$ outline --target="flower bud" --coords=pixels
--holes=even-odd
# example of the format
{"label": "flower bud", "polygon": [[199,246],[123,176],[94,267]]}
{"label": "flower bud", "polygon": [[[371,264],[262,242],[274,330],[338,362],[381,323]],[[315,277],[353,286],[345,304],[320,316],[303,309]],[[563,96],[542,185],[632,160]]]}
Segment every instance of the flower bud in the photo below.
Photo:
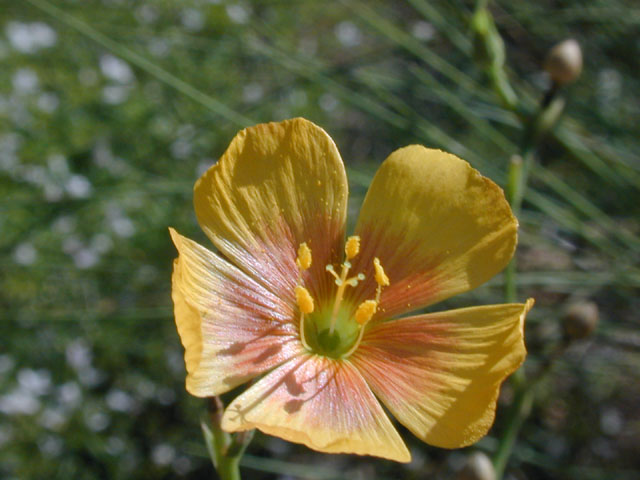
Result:
{"label": "flower bud", "polygon": [[457,480],[496,480],[496,475],[492,462],[484,452],[476,451],[469,456],[464,467],[458,475]]}
{"label": "flower bud", "polygon": [[564,331],[568,338],[575,340],[586,338],[596,329],[599,318],[599,312],[597,304],[593,302],[579,301],[569,305],[564,314],[563,321]]}
{"label": "flower bud", "polygon": [[565,100],[561,97],[554,97],[539,113],[535,119],[533,127],[533,138],[537,139],[541,137],[554,127],[559,120],[564,110],[565,104]]}
{"label": "flower bud", "polygon": [[558,85],[565,85],[574,82],[581,74],[583,63],[581,47],[575,39],[568,39],[555,45],[548,53],[544,63],[544,69],[550,76],[553,82]]}
{"label": "flower bud", "polygon": [[502,68],[505,62],[505,47],[502,38],[498,32],[490,12],[485,8],[478,8],[471,19],[471,29],[473,33],[473,52],[475,60],[485,68]]}

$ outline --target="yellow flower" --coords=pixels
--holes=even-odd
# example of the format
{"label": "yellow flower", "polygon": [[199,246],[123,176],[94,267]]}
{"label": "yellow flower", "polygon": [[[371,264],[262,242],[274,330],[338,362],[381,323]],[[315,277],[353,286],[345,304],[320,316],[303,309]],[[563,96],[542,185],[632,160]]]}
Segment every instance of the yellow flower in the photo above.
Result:
{"label": "yellow flower", "polygon": [[517,224],[500,188],[454,155],[414,145],[393,152],[381,166],[364,201],[354,235],[344,242],[348,189],[344,166],[334,143],[324,130],[302,118],[276,123],[263,124],[240,131],[218,163],[209,169],[195,184],[194,203],[199,224],[220,252],[220,256],[171,230],[179,255],[174,264],[173,291],[176,325],[185,350],[186,390],[198,397],[220,395],[252,379],[257,380],[228,406],[221,424],[226,431],[240,431],[254,428],[323,452],[373,455],[408,463],[409,452],[380,403],[421,440],[446,449],[467,446],[485,435],[493,422],[500,383],[524,361],[523,322],[533,303],[484,306],[397,318],[482,284],[506,266],[515,249]]}

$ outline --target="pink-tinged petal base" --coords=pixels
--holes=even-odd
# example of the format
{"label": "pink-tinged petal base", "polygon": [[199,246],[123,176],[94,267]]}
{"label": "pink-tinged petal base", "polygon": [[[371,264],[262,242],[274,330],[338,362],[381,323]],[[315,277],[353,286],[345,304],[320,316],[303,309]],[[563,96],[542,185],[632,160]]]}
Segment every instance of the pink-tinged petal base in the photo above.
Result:
{"label": "pink-tinged petal base", "polygon": [[350,292],[348,297],[355,304],[359,304],[363,301],[374,296],[377,286],[374,274],[373,259],[378,257],[390,281],[390,285],[382,290],[380,306],[375,319],[389,319],[409,311],[415,310],[430,302],[439,295],[439,280],[435,275],[436,267],[442,263],[442,255],[424,256],[423,252],[425,240],[419,237],[412,239],[405,235],[395,235],[384,225],[379,224],[365,226],[358,232],[363,246],[360,255],[352,261],[354,271],[365,272],[366,277],[359,287]]}
{"label": "pink-tinged petal base", "polygon": [[410,454],[400,437],[362,377],[351,363],[310,355],[302,355],[279,367],[259,381],[231,403],[224,414],[222,428],[228,431],[239,431],[256,428],[268,434],[278,436],[286,440],[304,444],[313,449],[329,453],[351,453],[363,455],[373,455],[401,462],[409,462]]}
{"label": "pink-tinged petal base", "polygon": [[187,372],[186,388],[193,395],[203,397],[221,394],[259,375],[299,354],[302,350],[292,307],[240,271],[205,248],[171,230],[173,240],[180,254],[174,265],[172,296],[177,327],[184,347]]}
{"label": "pink-tinged petal base", "polygon": [[300,243],[307,241],[314,253],[314,261],[323,269],[332,254],[341,253],[346,215],[348,188],[344,167],[335,144],[324,130],[304,119],[299,118],[276,123],[261,124],[243,130],[238,133],[218,162],[199,179],[194,188],[194,203],[196,214],[202,228],[223,255],[232,263],[276,295],[291,294],[297,277],[295,265],[296,252]]}
{"label": "pink-tinged petal base", "polygon": [[377,319],[392,318],[437,302],[476,287],[490,279],[507,265],[513,254],[516,243],[517,222],[501,189],[494,183],[481,175],[466,162],[451,154],[415,145],[394,151],[385,161],[376,174],[365,198],[355,231],[361,238],[362,252],[354,262],[354,271],[364,271],[369,279],[352,293],[356,304],[364,298],[370,298],[377,286],[371,280],[373,258],[378,257],[390,280],[390,285],[383,290]]}
{"label": "pink-tinged petal base", "polygon": [[374,324],[366,333],[358,350],[350,359],[366,380],[375,394],[399,421],[425,442],[442,448],[458,448],[472,444],[486,434],[494,419],[496,402],[501,382],[521,365],[526,354],[523,338],[523,324],[526,314],[533,305],[533,299],[524,304],[511,304],[469,308],[425,315]]}

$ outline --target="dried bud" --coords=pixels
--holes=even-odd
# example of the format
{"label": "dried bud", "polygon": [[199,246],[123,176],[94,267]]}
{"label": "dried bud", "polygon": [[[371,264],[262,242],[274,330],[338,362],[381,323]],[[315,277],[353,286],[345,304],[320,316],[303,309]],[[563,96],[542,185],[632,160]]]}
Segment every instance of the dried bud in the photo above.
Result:
{"label": "dried bud", "polygon": [[599,318],[599,313],[598,306],[593,302],[581,301],[570,304],[566,310],[563,318],[563,322],[565,333],[569,338],[574,340],[586,338],[596,329]]}
{"label": "dried bud", "polygon": [[457,480],[495,480],[496,478],[495,470],[491,461],[484,452],[476,451],[470,455],[467,459],[465,466],[458,475]]}
{"label": "dried bud", "polygon": [[544,63],[544,68],[556,85],[565,85],[574,82],[581,74],[583,63],[581,47],[577,41],[573,39],[568,39],[554,46],[548,53]]}

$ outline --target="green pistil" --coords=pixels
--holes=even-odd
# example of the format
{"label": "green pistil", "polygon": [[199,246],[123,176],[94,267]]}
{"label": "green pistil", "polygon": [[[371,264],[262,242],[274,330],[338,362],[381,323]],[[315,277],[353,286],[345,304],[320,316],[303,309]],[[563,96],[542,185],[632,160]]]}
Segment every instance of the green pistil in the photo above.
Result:
{"label": "green pistil", "polygon": [[[310,349],[316,354],[333,358],[339,358],[351,350],[359,335],[359,331],[360,327],[352,317],[352,309],[347,309],[343,307],[338,310],[334,323],[332,320],[332,308],[326,308],[312,313],[307,316],[304,323],[306,341]],[[331,331],[331,323],[333,323],[333,331]]]}

